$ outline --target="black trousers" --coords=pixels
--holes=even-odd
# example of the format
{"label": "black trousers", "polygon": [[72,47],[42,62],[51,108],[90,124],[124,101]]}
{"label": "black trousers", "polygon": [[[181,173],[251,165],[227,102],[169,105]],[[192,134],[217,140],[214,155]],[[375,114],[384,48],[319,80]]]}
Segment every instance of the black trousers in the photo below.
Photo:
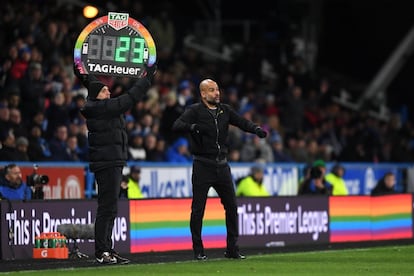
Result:
{"label": "black trousers", "polygon": [[193,194],[192,201],[190,225],[194,254],[204,253],[204,248],[201,235],[202,231],[202,223],[204,215],[209,188],[213,187],[217,193],[225,210],[225,218],[227,234],[227,250],[230,251],[238,250],[237,244],[238,234],[238,218],[236,198],[231,174],[230,167],[227,163],[221,164],[208,163],[198,160],[194,160],[193,164],[192,181],[192,190]]}
{"label": "black trousers", "polygon": [[95,172],[95,177],[98,188],[98,204],[95,225],[95,254],[97,258],[104,252],[111,252],[113,247],[112,236],[112,232],[114,224],[114,221],[117,215],[118,200],[120,188],[120,184],[122,179],[122,172],[123,166],[108,168]]}

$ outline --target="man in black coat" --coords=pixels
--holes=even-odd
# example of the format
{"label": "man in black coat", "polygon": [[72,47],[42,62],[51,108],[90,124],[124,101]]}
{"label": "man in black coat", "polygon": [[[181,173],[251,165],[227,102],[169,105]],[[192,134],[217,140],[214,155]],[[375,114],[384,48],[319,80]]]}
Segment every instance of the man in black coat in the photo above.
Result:
{"label": "man in black coat", "polygon": [[371,194],[372,196],[381,195],[385,195],[396,194],[397,192],[395,189],[396,181],[396,177],[394,173],[392,172],[388,172],[384,174],[384,175],[377,183],[375,187],[372,189]]}
{"label": "man in black coat", "polygon": [[190,133],[190,150],[193,156],[192,188],[193,196],[192,200],[190,224],[194,255],[195,260],[207,260],[201,235],[202,229],[202,224],[209,188],[214,187],[224,207],[227,232],[227,247],[224,255],[228,258],[245,259],[244,255],[240,254],[237,242],[238,236],[238,219],[236,197],[230,168],[227,162],[228,146],[228,133],[229,125],[233,125],[247,132],[255,134],[261,138],[265,138],[267,134],[261,127],[236,113],[230,105],[220,103],[220,91],[216,82],[210,79],[204,79],[199,86],[200,90],[201,102],[189,106],[186,110],[174,123],[172,130]]}
{"label": "man in black coat", "polygon": [[87,102],[81,110],[82,115],[86,118],[86,122],[88,130],[89,154],[89,168],[95,174],[95,178],[98,188],[98,205],[95,223],[95,254],[97,262],[102,264],[127,263],[130,261],[118,255],[112,248],[112,241],[111,237],[114,224],[114,220],[117,214],[117,203],[120,190],[120,184],[122,180],[122,172],[123,168],[126,164],[127,157],[128,139],[124,117],[124,113],[130,109],[133,105],[144,97],[151,84],[156,66],[148,67],[143,77],[137,80],[128,92],[115,98],[110,98],[111,94],[108,87],[92,75],[81,75],[79,65],[75,65],[74,72],[88,90]]}

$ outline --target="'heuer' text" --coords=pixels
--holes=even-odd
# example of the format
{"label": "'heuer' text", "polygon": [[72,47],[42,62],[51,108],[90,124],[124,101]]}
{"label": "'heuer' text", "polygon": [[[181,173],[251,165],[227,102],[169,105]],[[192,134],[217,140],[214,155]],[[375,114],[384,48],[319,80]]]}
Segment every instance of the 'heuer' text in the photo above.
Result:
{"label": "'heuer' text", "polygon": [[125,75],[138,75],[141,70],[141,68],[132,67],[128,67],[113,65],[104,64],[104,65],[92,63],[88,63],[88,69],[89,73],[107,73]]}

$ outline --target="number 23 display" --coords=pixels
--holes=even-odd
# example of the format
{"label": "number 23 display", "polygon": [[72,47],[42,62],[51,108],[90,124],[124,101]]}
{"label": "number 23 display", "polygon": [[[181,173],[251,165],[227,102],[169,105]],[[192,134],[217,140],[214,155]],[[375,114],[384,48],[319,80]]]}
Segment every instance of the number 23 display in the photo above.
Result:
{"label": "number 23 display", "polygon": [[155,44],[148,30],[139,22],[132,18],[126,13],[121,13],[109,12],[107,16],[100,17],[86,26],[80,34],[76,42],[74,50],[74,62],[82,65],[80,70],[82,74],[90,74],[105,75],[119,77],[134,77],[139,78],[146,64],[149,68],[156,62],[156,51]]}

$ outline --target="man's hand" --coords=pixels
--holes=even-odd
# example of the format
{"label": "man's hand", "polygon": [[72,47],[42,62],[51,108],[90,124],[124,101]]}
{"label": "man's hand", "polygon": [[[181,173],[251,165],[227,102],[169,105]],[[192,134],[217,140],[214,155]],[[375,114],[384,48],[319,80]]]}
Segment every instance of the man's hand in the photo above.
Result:
{"label": "man's hand", "polygon": [[146,64],[145,65],[145,72],[143,73],[143,77],[147,79],[150,83],[152,83],[155,75],[156,74],[157,66],[158,65],[154,64],[150,67]]}
{"label": "man's hand", "polygon": [[86,86],[86,82],[88,81],[88,75],[84,74],[81,74],[81,72],[82,68],[80,63],[74,63],[73,66],[73,70],[76,77],[80,80],[82,84]]}
{"label": "man's hand", "polygon": [[257,127],[255,130],[256,135],[260,138],[265,138],[267,136],[267,132],[260,127]]}
{"label": "man's hand", "polygon": [[80,63],[75,63],[74,61],[73,65],[73,69],[75,76],[78,76],[76,77],[81,78],[82,76],[81,71],[80,73],[81,67]]}

